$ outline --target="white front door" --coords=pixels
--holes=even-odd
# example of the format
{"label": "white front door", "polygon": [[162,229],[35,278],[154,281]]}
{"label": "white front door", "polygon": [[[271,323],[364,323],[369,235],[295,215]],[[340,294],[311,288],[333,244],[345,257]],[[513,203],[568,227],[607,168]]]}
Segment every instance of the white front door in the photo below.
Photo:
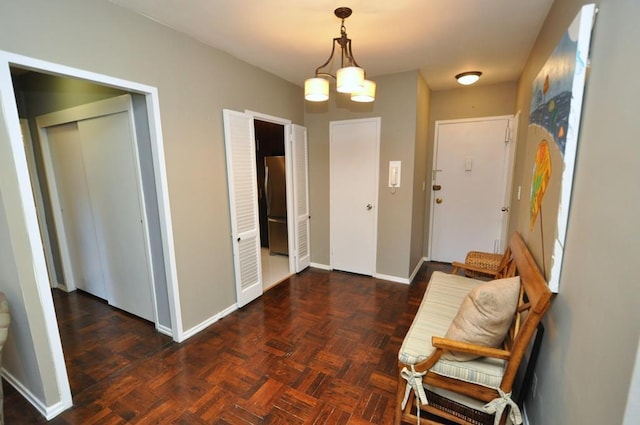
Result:
{"label": "white front door", "polygon": [[330,227],[331,265],[333,269],[373,276],[375,272],[377,245],[377,210],[379,163],[380,118],[371,118],[358,120],[334,121],[330,123]]}
{"label": "white front door", "polygon": [[511,165],[509,151],[511,147],[510,136],[511,116],[464,120],[436,121],[434,168],[432,186],[432,210],[430,254],[431,260],[444,262],[463,261],[467,252],[471,250],[490,252],[502,252],[504,248],[503,221],[508,219],[508,207],[504,202]]}
{"label": "white front door", "polygon": [[223,110],[228,183],[229,187],[232,244],[233,248],[237,303],[240,308],[263,294],[260,252],[260,241],[257,186],[253,115],[229,110]]}

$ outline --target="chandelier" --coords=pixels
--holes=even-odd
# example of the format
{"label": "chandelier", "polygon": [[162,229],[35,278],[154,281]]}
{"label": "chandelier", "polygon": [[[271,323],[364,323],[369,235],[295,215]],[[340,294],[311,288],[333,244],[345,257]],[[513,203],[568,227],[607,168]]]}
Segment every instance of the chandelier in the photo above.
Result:
{"label": "chandelier", "polygon": [[[365,79],[365,70],[360,67],[353,56],[351,45],[351,40],[347,36],[344,20],[352,14],[352,10],[347,7],[339,7],[333,12],[341,21],[341,36],[333,39],[331,54],[325,63],[316,68],[314,77],[305,80],[305,99],[314,102],[326,101],[329,97],[329,78],[336,79],[336,90],[341,93],[349,93],[352,101],[361,102],[373,102],[375,98],[376,83]],[[336,45],[340,46],[340,66],[335,75],[331,74],[331,67],[336,51]]]}

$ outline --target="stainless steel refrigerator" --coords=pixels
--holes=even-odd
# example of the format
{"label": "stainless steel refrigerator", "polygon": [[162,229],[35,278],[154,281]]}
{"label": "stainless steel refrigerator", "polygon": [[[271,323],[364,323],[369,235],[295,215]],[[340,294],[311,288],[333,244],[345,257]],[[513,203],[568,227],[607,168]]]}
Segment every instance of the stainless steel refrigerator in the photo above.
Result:
{"label": "stainless steel refrigerator", "polygon": [[265,193],[267,209],[269,249],[270,254],[281,254],[288,255],[287,211],[286,200],[286,179],[285,156],[267,156],[265,159]]}

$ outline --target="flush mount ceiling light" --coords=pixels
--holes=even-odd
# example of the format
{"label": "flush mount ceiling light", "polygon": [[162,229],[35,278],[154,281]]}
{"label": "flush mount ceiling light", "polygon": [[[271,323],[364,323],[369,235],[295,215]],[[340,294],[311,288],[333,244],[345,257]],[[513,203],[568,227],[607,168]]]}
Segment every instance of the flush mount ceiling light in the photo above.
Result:
{"label": "flush mount ceiling light", "polygon": [[[315,77],[305,80],[305,99],[314,102],[326,101],[329,97],[329,78],[336,79],[336,90],[341,93],[350,93],[352,101],[361,102],[374,102],[376,85],[373,81],[365,80],[365,71],[357,63],[353,55],[351,47],[351,40],[347,36],[344,20],[352,14],[352,10],[346,6],[335,9],[334,14],[341,19],[341,36],[333,39],[331,54],[325,63],[315,69]],[[340,67],[334,75],[330,72],[336,50],[336,45],[340,46]]]}
{"label": "flush mount ceiling light", "polygon": [[467,72],[464,72],[456,75],[455,78],[458,82],[459,83],[463,85],[470,85],[474,83],[479,80],[479,79],[482,74],[482,72],[478,71],[471,71]]}

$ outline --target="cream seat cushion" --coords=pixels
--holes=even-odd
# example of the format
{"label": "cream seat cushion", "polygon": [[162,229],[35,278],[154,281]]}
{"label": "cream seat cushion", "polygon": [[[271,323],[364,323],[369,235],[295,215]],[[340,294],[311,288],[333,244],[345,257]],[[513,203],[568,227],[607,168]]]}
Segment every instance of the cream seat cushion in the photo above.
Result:
{"label": "cream seat cushion", "polygon": [[449,326],[456,315],[462,302],[471,289],[483,283],[483,281],[446,273],[434,271],[430,280],[420,306],[411,326],[405,337],[398,356],[401,362],[411,365],[426,359],[433,353],[434,348],[431,344],[433,336],[443,337]]}
{"label": "cream seat cushion", "polygon": [[[433,336],[443,337],[457,314],[462,302],[472,289],[487,282],[466,277],[444,273],[435,271],[432,276],[420,306],[411,326],[405,337],[398,355],[399,360],[404,364],[413,365],[423,361],[431,355],[435,349],[431,344]],[[495,389],[499,387],[504,373],[506,362],[502,360],[482,357],[471,361],[461,362],[454,360],[441,359],[431,368],[431,372]]]}

